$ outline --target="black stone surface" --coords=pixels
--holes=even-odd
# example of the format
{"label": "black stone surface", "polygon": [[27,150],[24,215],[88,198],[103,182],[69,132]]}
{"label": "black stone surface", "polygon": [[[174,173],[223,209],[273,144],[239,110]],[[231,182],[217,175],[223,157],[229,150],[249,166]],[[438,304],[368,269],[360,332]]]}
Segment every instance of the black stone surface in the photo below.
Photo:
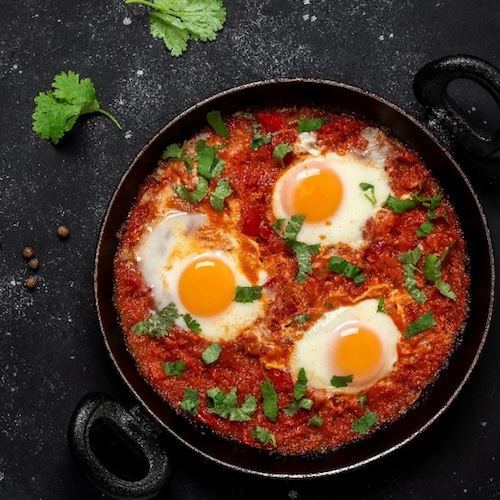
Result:
{"label": "black stone surface", "polygon": [[[120,0],[55,1],[0,2],[0,498],[7,500],[70,499],[81,500],[104,498],[73,464],[65,437],[72,411],[83,396],[94,390],[104,391],[128,405],[134,400],[108,359],[97,323],[93,295],[93,260],[100,224],[115,185],[134,156],[156,131],[179,112],[203,98],[236,85],[266,78],[303,76],[330,79],[355,85],[383,96],[422,120],[423,112],[412,93],[413,75],[424,64],[443,55],[464,53],[479,56],[500,68],[500,7],[497,0],[344,1],[318,0],[226,0],[227,23],[215,42],[193,43],[182,57],[174,58],[149,34],[147,10],[140,6],[127,6]],[[251,499],[260,496],[279,499],[428,499],[500,499],[500,336],[500,313],[496,310],[487,342],[473,374],[452,406],[423,434],[398,451],[360,469],[337,476],[306,481],[266,480],[237,474],[205,462],[174,442],[170,443],[174,475],[160,498],[195,500]],[[112,112],[123,125],[121,132],[102,116],[83,118],[56,148],[31,131],[33,97],[50,88],[54,75],[69,68],[94,81],[101,106]],[[464,158],[460,160],[478,194],[489,223],[495,248],[500,246],[500,165],[483,165]],[[499,108],[474,85],[458,85],[455,90],[472,120],[491,131],[500,125]],[[33,247],[41,265],[35,273],[28,270],[21,251],[26,244]],[[67,224],[71,235],[64,241],[55,234],[59,224]],[[23,282],[33,273],[39,278],[37,288],[28,291]]]}

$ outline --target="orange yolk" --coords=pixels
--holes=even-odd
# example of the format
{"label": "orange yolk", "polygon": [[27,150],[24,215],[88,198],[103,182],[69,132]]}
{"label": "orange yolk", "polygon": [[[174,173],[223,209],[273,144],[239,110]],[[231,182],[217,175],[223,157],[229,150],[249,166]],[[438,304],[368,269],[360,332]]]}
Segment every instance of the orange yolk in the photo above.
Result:
{"label": "orange yolk", "polygon": [[323,221],[334,214],[338,208],[342,199],[343,191],[342,183],[334,171],[322,165],[321,162],[308,162],[304,169],[300,170],[293,178],[291,190],[283,194],[291,200],[284,203],[285,206],[291,204],[291,213],[305,215],[305,221],[310,223]]}
{"label": "orange yolk", "polygon": [[338,338],[333,347],[332,360],[336,371],[335,375],[353,375],[353,385],[366,383],[372,380],[377,375],[382,363],[383,350],[381,342],[376,333],[365,326],[358,324],[347,323],[341,326],[342,330]]}
{"label": "orange yolk", "polygon": [[182,303],[191,314],[201,316],[213,316],[222,312],[228,307],[234,298],[236,286],[234,275],[230,267],[223,261],[213,257],[203,257],[193,261],[184,269],[179,280],[178,289],[180,299]]}

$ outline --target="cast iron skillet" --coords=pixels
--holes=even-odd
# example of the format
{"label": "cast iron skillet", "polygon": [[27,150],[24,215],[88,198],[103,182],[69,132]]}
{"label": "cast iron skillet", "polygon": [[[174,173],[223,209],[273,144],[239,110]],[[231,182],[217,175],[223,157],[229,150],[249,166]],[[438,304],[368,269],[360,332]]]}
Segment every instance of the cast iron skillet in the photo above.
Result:
{"label": "cast iron skillet", "polygon": [[[200,455],[226,468],[266,477],[297,479],[337,474],[363,465],[396,450],[425,430],[452,402],[468,378],[476,362],[486,337],[491,317],[494,293],[494,266],[492,246],[485,218],[478,200],[467,178],[449,153],[424,126],[397,107],[382,98],[348,85],[329,81],[305,79],[278,79],[245,85],[223,92],[201,102],[179,115],[158,132],[136,157],[125,173],[115,191],[105,216],[97,248],[95,267],[95,293],[97,310],[106,348],[119,373],[142,406],[129,411],[102,393],[92,393],[82,400],[71,419],[68,437],[73,456],[82,469],[97,486],[114,498],[151,498],[161,490],[170,473],[170,465],[166,454],[156,443],[158,425]],[[361,441],[317,457],[284,457],[228,441],[213,434],[201,425],[195,425],[173,411],[141,377],[125,347],[113,305],[113,260],[117,245],[116,235],[134,201],[139,186],[155,167],[166,145],[185,140],[205,124],[207,111],[220,110],[225,114],[253,108],[288,104],[305,104],[361,116],[376,125],[390,129],[393,135],[418,152],[440,182],[456,209],[467,241],[470,258],[471,286],[470,313],[461,341],[453,353],[449,362],[420,404],[394,423]],[[482,159],[500,160],[500,132],[487,137],[473,128],[447,92],[447,83],[458,78],[472,79],[485,87],[500,106],[500,72],[486,62],[469,56],[454,56],[432,62],[418,72],[413,83],[416,96],[429,112],[431,123],[451,132],[454,143]],[[104,427],[144,456],[145,466],[141,477],[121,477],[109,471],[97,453],[99,434]]]}

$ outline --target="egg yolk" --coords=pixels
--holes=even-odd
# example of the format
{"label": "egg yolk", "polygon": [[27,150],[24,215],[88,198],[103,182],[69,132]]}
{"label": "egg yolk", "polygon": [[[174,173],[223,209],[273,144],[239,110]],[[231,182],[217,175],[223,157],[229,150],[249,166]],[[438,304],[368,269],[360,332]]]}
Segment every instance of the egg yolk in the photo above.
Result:
{"label": "egg yolk", "polygon": [[332,359],[336,371],[335,375],[345,376],[350,375],[354,377],[351,385],[361,385],[369,382],[376,377],[381,368],[383,353],[382,344],[377,334],[367,327],[356,322],[350,322],[339,327],[340,331],[337,340],[333,345]]}
{"label": "egg yolk", "polygon": [[184,306],[191,314],[199,316],[213,316],[222,312],[228,307],[234,298],[236,285],[234,275],[231,269],[226,263],[219,259],[211,257],[203,257],[193,261],[185,268],[180,277],[178,287],[179,296],[181,301]]}
{"label": "egg yolk", "polygon": [[283,194],[290,200],[284,203],[285,206],[291,204],[291,213],[305,215],[305,221],[311,223],[324,221],[335,213],[339,206],[342,199],[343,189],[341,181],[335,172],[324,165],[320,162],[309,162],[293,176],[291,191]]}

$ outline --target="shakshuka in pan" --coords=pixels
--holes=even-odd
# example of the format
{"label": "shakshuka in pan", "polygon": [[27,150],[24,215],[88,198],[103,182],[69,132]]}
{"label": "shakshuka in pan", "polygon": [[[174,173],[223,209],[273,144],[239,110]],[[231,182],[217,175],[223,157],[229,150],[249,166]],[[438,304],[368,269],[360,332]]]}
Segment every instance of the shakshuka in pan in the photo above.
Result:
{"label": "shakshuka in pan", "polygon": [[469,278],[465,243],[454,209],[417,153],[363,119],[308,107],[258,109],[223,117],[217,110],[208,113],[206,126],[182,143],[167,145],[156,169],[143,184],[119,236],[120,241],[115,260],[115,303],[127,346],[142,376],[177,411],[223,436],[256,447],[294,455],[329,451],[360,439],[391,423],[410,409],[439,375],[458,341],[467,315]]}

